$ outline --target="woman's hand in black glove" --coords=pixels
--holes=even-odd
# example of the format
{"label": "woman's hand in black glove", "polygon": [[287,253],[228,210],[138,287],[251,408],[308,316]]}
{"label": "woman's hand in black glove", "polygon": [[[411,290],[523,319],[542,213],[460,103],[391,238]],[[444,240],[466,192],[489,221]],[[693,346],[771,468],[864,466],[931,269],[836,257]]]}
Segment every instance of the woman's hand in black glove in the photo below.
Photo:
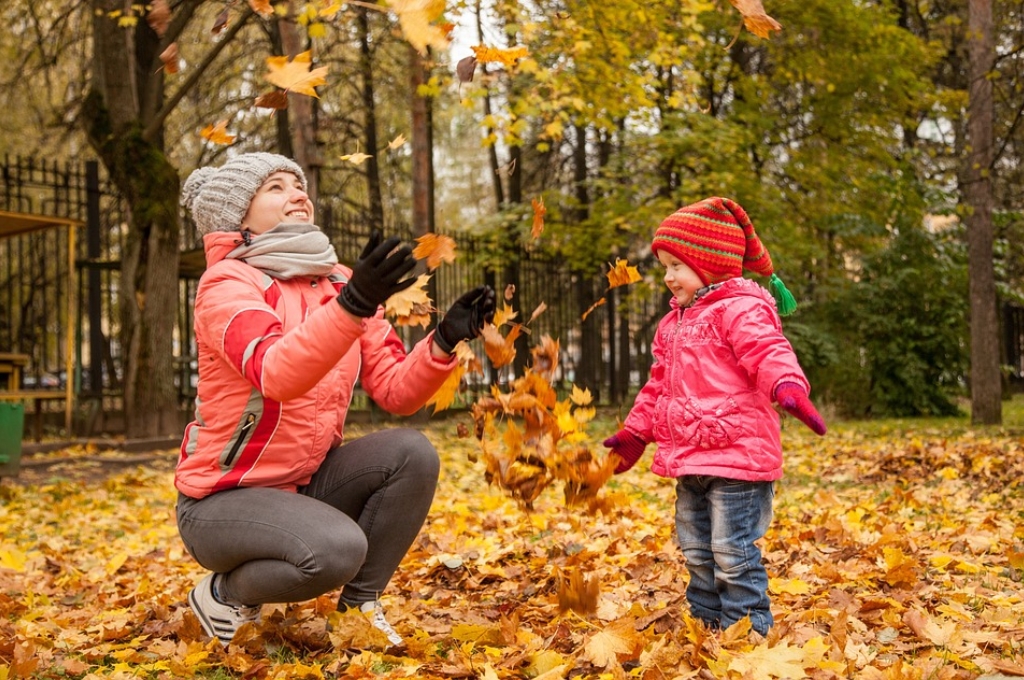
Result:
{"label": "woman's hand in black glove", "polygon": [[395,250],[401,243],[399,238],[394,236],[382,241],[382,233],[378,230],[374,230],[362,253],[352,269],[352,275],[349,281],[342,289],[337,299],[342,308],[358,317],[369,317],[376,314],[378,307],[393,295],[409,287],[416,281],[416,277],[402,278],[416,266],[416,260],[412,256],[412,248],[406,244]]}
{"label": "woman's hand in black glove", "polygon": [[470,340],[479,336],[485,324],[493,321],[496,305],[496,293],[490,286],[483,285],[468,292],[455,301],[438,324],[434,337],[434,343],[444,352],[451,354],[458,343],[463,340]]}

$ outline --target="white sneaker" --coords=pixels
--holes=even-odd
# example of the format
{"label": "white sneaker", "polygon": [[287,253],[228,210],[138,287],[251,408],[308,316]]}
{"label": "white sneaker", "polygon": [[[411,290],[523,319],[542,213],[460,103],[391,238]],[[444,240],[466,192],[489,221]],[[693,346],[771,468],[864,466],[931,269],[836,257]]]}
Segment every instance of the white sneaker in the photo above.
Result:
{"label": "white sneaker", "polygon": [[372,611],[371,624],[386,635],[392,645],[402,645],[403,639],[385,618],[380,600],[376,600],[364,603],[358,609],[365,614],[370,614]]}
{"label": "white sneaker", "polygon": [[245,623],[259,621],[261,607],[257,606],[231,605],[221,603],[213,596],[213,585],[216,574],[209,574],[196,585],[188,594],[188,601],[207,635],[218,639],[225,647],[230,643],[239,627]]}

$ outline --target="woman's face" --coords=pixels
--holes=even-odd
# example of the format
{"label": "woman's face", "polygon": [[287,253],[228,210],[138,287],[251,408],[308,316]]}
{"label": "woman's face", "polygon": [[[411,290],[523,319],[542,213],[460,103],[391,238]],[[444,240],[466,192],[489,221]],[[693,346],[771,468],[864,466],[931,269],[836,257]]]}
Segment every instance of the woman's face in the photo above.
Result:
{"label": "woman's face", "polygon": [[692,301],[695,293],[705,285],[695,271],[675,256],[663,250],[659,250],[657,254],[658,259],[665,268],[664,282],[675,298],[681,306],[686,306]]}
{"label": "woman's face", "polygon": [[281,223],[313,223],[313,206],[298,177],[291,172],[279,171],[270,175],[257,190],[242,221],[242,229],[250,231],[254,235],[262,234]]}

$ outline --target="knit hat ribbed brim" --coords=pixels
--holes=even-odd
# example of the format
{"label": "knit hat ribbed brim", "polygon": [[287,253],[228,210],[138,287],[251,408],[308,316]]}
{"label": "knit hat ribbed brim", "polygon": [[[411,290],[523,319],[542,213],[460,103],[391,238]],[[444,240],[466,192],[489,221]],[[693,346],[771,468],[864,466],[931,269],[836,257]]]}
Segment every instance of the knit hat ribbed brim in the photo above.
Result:
{"label": "knit hat ribbed brim", "polygon": [[727,198],[711,197],[680,209],[665,219],[656,231],[652,244],[654,254],[661,250],[671,253],[695,271],[706,285],[741,276],[744,269],[766,276],[773,275],[773,266],[768,252],[759,239],[747,214],[737,203]]}
{"label": "knit hat ribbed brim", "polygon": [[181,204],[189,210],[199,232],[204,235],[219,231],[230,232],[239,230],[243,219],[256,192],[268,177],[278,171],[286,171],[294,174],[300,181],[304,191],[307,187],[306,178],[300,166],[290,159],[281,155],[263,152],[240,154],[217,168],[208,166],[196,169],[188,177],[182,187]]}

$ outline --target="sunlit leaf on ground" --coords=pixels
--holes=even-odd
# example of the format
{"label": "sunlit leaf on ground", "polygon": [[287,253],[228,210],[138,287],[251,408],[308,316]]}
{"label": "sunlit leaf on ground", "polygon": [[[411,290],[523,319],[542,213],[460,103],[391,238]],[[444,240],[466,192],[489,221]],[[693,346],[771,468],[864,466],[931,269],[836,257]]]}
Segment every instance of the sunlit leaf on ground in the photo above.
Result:
{"label": "sunlit leaf on ground", "polygon": [[[204,574],[183,548],[174,525],[173,450],[140,456],[82,446],[27,458],[19,478],[0,481],[0,671],[9,677],[72,678],[443,678],[698,678],[791,677],[867,679],[1017,677],[1024,666],[1024,601],[1020,562],[1024,548],[1024,447],[1020,436],[969,430],[866,434],[860,427],[838,423],[820,439],[785,421],[786,475],[778,486],[774,520],[763,543],[776,626],[764,641],[750,635],[744,621],[728,631],[712,632],[689,616],[685,599],[686,571],[673,537],[674,485],[651,474],[645,461],[601,487],[616,502],[591,514],[567,506],[555,482],[535,494],[529,514],[504,489],[487,484],[479,439],[458,437],[472,416],[455,414],[424,427],[442,457],[441,477],[427,523],[382,597],[389,618],[406,641],[402,648],[386,648],[337,623],[337,591],[308,602],[264,606],[262,623],[245,628],[227,651],[205,637],[186,603],[187,592]],[[526,392],[493,394],[493,422],[552,402],[538,381]],[[528,449],[529,436],[552,439],[535,410],[530,427],[521,415],[509,440],[495,429],[496,446]],[[585,433],[596,442],[615,430],[615,413],[598,413],[585,423]],[[349,438],[393,424],[348,426]],[[570,410],[593,407],[578,395]],[[908,564],[917,578],[902,574]]]}

